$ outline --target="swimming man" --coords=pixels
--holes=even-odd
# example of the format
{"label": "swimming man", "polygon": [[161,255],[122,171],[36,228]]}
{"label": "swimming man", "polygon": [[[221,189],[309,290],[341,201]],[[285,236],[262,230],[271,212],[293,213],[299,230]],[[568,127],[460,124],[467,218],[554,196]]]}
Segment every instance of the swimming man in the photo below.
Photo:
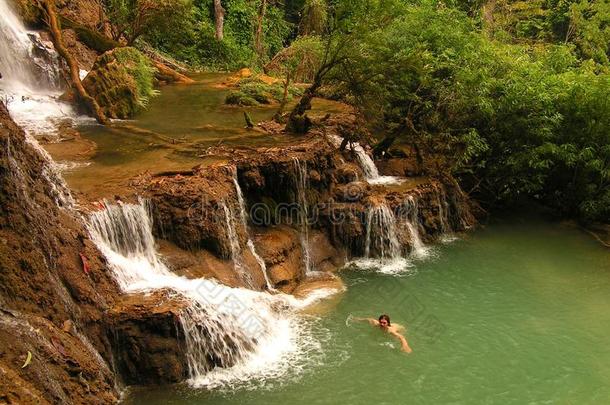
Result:
{"label": "swimming man", "polygon": [[389,315],[383,314],[379,316],[378,320],[371,318],[351,318],[358,321],[368,321],[371,325],[379,327],[383,331],[387,332],[398,339],[401,344],[401,350],[407,353],[411,353],[412,351],[406,339],[398,330],[404,330],[404,327],[396,324],[392,326]]}

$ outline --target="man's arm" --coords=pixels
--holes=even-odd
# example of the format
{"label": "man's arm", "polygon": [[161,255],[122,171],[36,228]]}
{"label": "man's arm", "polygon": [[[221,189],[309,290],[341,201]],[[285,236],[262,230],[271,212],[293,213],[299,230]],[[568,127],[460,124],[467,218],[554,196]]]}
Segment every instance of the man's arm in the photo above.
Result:
{"label": "man's arm", "polygon": [[412,351],[405,337],[399,333],[395,331],[391,331],[390,333],[394,336],[400,341],[401,345],[401,350],[407,353],[411,353]]}
{"label": "man's arm", "polygon": [[366,321],[370,323],[371,325],[376,326],[377,326],[379,322],[375,319],[371,318],[369,318],[353,317],[352,319],[356,321]]}

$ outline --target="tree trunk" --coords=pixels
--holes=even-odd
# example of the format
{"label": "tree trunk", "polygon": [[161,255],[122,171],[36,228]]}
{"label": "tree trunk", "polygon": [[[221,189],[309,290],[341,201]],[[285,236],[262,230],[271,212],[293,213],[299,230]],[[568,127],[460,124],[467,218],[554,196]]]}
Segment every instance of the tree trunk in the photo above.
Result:
{"label": "tree trunk", "polygon": [[311,103],[322,83],[321,77],[317,74],[311,86],[306,89],[298,104],[295,107],[290,114],[286,128],[287,131],[297,133],[305,133],[309,130],[311,123],[305,113],[312,108]]}
{"label": "tree trunk", "polygon": [[310,91],[311,87],[305,91],[299,102],[291,112],[286,126],[286,130],[290,132],[302,134],[306,133],[310,129],[311,123],[305,112],[311,109],[311,102],[314,96],[314,92]]}
{"label": "tree trunk", "polygon": [[381,141],[376,145],[373,148],[373,156],[377,158],[381,158],[387,152],[394,142],[396,140],[397,136],[393,134],[387,136]]}
{"label": "tree trunk", "polygon": [[291,78],[290,72],[287,72],[286,78],[284,82],[283,89],[283,96],[279,107],[278,110],[274,116],[274,120],[278,123],[282,121],[282,118],[286,104],[287,104],[288,94]]}
{"label": "tree trunk", "polygon": [[255,35],[255,49],[258,55],[260,60],[263,60],[265,51],[263,41],[263,25],[266,12],[267,0],[261,0],[261,2],[257,19],[257,25]]}
{"label": "tree trunk", "polygon": [[159,80],[161,80],[172,83],[191,84],[195,82],[194,80],[178,72],[164,64],[151,58],[151,62],[152,62],[156,69],[155,77]]}
{"label": "tree trunk", "polygon": [[58,53],[67,63],[69,67],[71,80],[79,98],[83,101],[90,111],[95,117],[98,122],[106,125],[108,121],[105,115],[94,98],[89,95],[83,86],[79,74],[79,66],[74,58],[65,47],[63,43],[62,36],[55,10],[55,4],[54,0],[44,0],[44,9],[47,13],[48,19],[47,23],[51,32],[52,41]]}
{"label": "tree trunk", "polygon": [[224,25],[225,9],[222,7],[221,0],[214,0],[215,27],[215,36],[217,41],[222,41],[224,37]]}

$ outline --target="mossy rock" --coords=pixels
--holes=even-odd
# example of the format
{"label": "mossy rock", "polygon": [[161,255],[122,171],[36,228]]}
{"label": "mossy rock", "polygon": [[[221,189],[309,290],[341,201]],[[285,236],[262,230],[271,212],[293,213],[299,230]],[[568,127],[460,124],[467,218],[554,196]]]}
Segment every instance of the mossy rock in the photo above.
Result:
{"label": "mossy rock", "polygon": [[21,17],[24,24],[29,27],[37,27],[41,25],[42,18],[42,14],[40,9],[33,0],[15,0],[16,9]]}
{"label": "mossy rock", "polygon": [[[283,97],[284,91],[283,85],[278,81],[271,83],[264,81],[258,75],[241,79],[237,84],[238,90],[230,93],[225,100],[227,104],[251,106],[261,104],[267,105],[281,102]],[[301,95],[303,90],[295,86],[289,86],[287,101],[289,101],[295,96]],[[256,103],[253,104],[253,99]]]}
{"label": "mossy rock", "polygon": [[106,52],[97,59],[92,69],[83,81],[83,85],[87,91],[98,103],[108,118],[126,119],[145,107],[150,97],[155,94],[153,87],[154,70],[149,61],[144,55],[134,48],[128,47],[123,47]]}
{"label": "mossy rock", "polygon": [[225,103],[230,105],[251,106],[256,106],[260,104],[256,99],[245,93],[240,91],[232,91],[227,95],[225,99]]}

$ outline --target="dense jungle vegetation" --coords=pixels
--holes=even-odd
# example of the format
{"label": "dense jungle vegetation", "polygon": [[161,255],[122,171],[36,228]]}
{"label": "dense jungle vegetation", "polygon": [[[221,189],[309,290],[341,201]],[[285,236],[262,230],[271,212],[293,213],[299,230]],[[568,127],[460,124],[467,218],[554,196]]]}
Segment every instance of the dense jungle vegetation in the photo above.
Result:
{"label": "dense jungle vegetation", "polygon": [[421,159],[437,161],[436,169],[457,175],[466,191],[493,207],[529,197],[555,209],[559,214],[587,221],[610,221],[610,0],[485,0],[166,0],[108,0],[104,3],[115,28],[114,37],[129,43],[146,42],[170,56],[196,69],[229,70],[248,67],[283,77],[286,83],[301,81],[312,84],[287,120],[295,131],[301,128],[311,97],[321,93],[344,100],[361,110],[376,137],[375,153],[381,156],[397,144],[415,145]]}

